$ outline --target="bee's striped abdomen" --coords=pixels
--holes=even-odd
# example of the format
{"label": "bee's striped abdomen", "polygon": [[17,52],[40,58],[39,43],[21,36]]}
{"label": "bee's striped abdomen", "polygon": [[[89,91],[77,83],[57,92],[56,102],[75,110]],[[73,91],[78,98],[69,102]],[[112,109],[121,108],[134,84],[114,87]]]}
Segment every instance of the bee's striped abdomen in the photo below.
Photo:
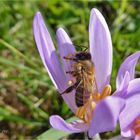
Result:
{"label": "bee's striped abdomen", "polygon": [[77,107],[83,106],[84,105],[83,98],[83,93],[84,89],[82,85],[82,84],[79,86],[78,87],[76,90],[75,97]]}
{"label": "bee's striped abdomen", "polygon": [[77,107],[83,106],[87,101],[89,99],[90,95],[90,93],[89,95],[87,91],[87,94],[84,89],[84,83],[82,82],[77,88],[76,90],[75,97]]}

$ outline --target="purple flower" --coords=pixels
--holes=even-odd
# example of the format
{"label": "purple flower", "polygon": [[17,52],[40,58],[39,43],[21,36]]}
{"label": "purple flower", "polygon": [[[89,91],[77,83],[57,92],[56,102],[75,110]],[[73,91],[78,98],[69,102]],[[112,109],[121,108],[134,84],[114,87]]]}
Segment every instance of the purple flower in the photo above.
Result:
{"label": "purple flower", "polygon": [[[93,98],[92,96],[91,104],[88,104],[87,108],[82,116],[78,115],[79,119],[76,121],[68,123],[58,115],[54,115],[50,117],[50,123],[53,128],[57,129],[71,133],[88,132],[90,138],[97,133],[109,131],[113,130],[115,128],[120,112],[124,105],[124,100],[118,97],[114,96],[107,96],[111,93],[110,78],[112,67],[112,45],[110,33],[108,27],[104,18],[100,12],[96,9],[92,9],[91,12],[89,27],[89,37],[90,51],[95,68],[95,78],[97,86],[97,92]],[[76,52],[75,48],[72,42],[66,32],[61,28],[58,29],[56,34],[58,43],[58,47],[60,55],[60,61],[57,54],[55,48],[50,35],[43,21],[41,14],[37,12],[34,18],[33,26],[34,36],[39,52],[45,67],[46,68],[51,79],[58,91],[61,93],[68,88],[68,81],[74,77],[68,76],[65,72],[71,69],[72,62],[64,60],[63,57],[71,54],[75,54]],[[71,93],[62,95],[63,98],[68,105],[72,111],[77,117],[77,113],[80,109],[76,106],[75,99],[75,93],[73,90]],[[60,62],[61,60],[63,67]]]}
{"label": "purple flower", "polygon": [[138,51],[130,56],[124,61],[120,67],[118,74],[116,84],[117,82],[117,90],[115,94],[115,95],[125,99],[126,101],[126,105],[122,112],[121,113],[119,118],[121,130],[121,135],[125,137],[130,137],[140,140],[140,78],[138,78],[134,79],[135,70],[136,62],[137,64],[139,57],[140,59],[140,51]]}

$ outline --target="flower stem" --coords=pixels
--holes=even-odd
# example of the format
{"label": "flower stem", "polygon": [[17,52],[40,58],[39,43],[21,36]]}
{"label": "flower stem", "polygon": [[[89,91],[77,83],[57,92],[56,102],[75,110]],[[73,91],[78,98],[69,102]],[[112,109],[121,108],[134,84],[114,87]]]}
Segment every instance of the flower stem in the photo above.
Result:
{"label": "flower stem", "polygon": [[88,132],[86,132],[85,135],[85,140],[101,140],[100,136],[101,135],[97,134],[92,138],[89,137]]}

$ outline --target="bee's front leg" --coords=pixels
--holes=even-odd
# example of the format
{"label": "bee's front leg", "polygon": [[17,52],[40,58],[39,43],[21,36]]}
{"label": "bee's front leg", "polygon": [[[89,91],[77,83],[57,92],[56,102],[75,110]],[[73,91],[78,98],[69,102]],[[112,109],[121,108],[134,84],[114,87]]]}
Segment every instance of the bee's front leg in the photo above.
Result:
{"label": "bee's front leg", "polygon": [[76,59],[74,54],[67,54],[69,55],[62,57],[67,60],[77,61],[77,59]]}
{"label": "bee's front leg", "polygon": [[77,71],[66,71],[66,74],[69,74],[73,76],[74,78],[77,74]]}

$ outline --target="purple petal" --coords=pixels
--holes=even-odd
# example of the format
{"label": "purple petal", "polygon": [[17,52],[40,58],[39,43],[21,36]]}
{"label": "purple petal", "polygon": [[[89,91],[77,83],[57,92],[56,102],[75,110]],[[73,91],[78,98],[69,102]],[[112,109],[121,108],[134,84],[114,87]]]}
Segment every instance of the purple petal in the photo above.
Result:
{"label": "purple petal", "polygon": [[[57,36],[58,46],[60,54],[61,59],[63,63],[64,69],[66,71],[70,71],[71,69],[72,62],[71,61],[67,61],[64,59],[63,58],[63,57],[68,55],[69,54],[75,54],[76,52],[76,51],[73,45],[72,46],[72,42],[71,40],[67,34],[64,30],[65,29],[60,28],[57,30],[57,34],[56,32]],[[68,102],[71,102],[71,109],[72,107],[75,113],[77,107],[75,101],[75,91],[72,91],[71,93],[63,95],[63,96],[67,98],[65,99],[70,101]],[[72,77],[71,76],[67,74],[67,76],[66,74],[67,80],[72,80]],[[68,84],[67,87],[65,88],[68,88]]]}
{"label": "purple petal", "polygon": [[125,107],[121,113],[119,118],[121,130],[126,130],[124,129],[128,128],[129,124],[130,126],[132,122],[133,124],[133,122],[140,114],[140,94],[137,94],[132,96],[128,98],[127,98],[126,102],[126,106]]}
{"label": "purple petal", "polygon": [[102,91],[104,86],[108,84],[109,84],[110,80],[110,76],[112,69],[112,45],[110,33],[108,27],[104,18],[100,12],[96,9],[92,9],[90,19],[89,30],[90,48],[90,50],[95,67],[95,76],[97,84],[98,90],[100,92]]}
{"label": "purple petal", "polygon": [[[63,92],[67,87],[67,82],[66,77],[63,71],[57,55],[50,35],[45,25],[42,17],[40,13],[38,12],[37,12],[34,18],[33,26],[34,36],[37,46],[39,52],[42,60],[46,69],[47,69],[49,75],[52,81],[56,87],[59,91],[59,92]],[[66,102],[74,113],[76,109],[74,105],[73,104],[73,99],[70,98],[69,95],[63,95],[63,97]]]}
{"label": "purple petal", "polygon": [[75,54],[76,52],[75,48],[72,44],[72,42],[67,34],[64,30],[65,29],[60,28],[58,29],[56,35],[57,33],[58,46],[61,58],[64,66],[64,70],[67,71],[69,71],[71,69],[72,61],[66,61],[63,57],[68,55],[71,54]]}
{"label": "purple petal", "polygon": [[33,25],[34,36],[37,46],[39,52],[45,67],[47,70],[51,79],[56,87],[59,91],[64,89],[64,86],[62,86],[66,83],[66,79],[63,72],[57,55],[50,35],[45,25],[42,17],[40,13],[41,12],[37,12],[34,18]]}
{"label": "purple petal", "polygon": [[129,73],[130,72],[126,71],[125,75],[122,81],[120,86],[119,86],[117,90],[113,95],[120,97],[126,98],[125,97],[127,94],[127,89],[129,85],[130,77]]}
{"label": "purple petal", "polygon": [[135,135],[135,139],[134,137],[135,140],[140,140],[140,136],[139,135]]}
{"label": "purple petal", "polygon": [[[71,40],[68,35],[63,28],[58,28],[57,32],[56,35],[57,33],[58,44],[61,48],[61,45],[66,44],[64,43],[73,44]],[[75,50],[74,47],[73,49]]]}
{"label": "purple petal", "polygon": [[121,135],[125,137],[132,137],[133,135],[132,130],[130,129],[126,130],[121,130]]}
{"label": "purple petal", "polygon": [[91,124],[89,128],[89,136],[92,137],[97,133],[109,131],[113,130],[116,126],[116,125],[120,112],[124,106],[124,100],[120,98],[116,97],[108,97],[98,103],[94,111],[93,118]]}
{"label": "purple petal", "polygon": [[140,51],[137,52],[126,58],[124,62],[121,64],[117,77],[116,84],[117,84],[116,87],[118,88],[120,86],[126,72],[127,70],[129,72],[130,76],[130,80],[133,80],[134,79],[135,69],[136,64],[140,56]]}
{"label": "purple petal", "polygon": [[84,122],[79,120],[77,121],[71,122],[73,123],[68,123],[63,119],[59,116],[58,115],[54,115],[50,117],[50,123],[52,127],[59,130],[64,131],[71,133],[75,133],[84,132],[88,130],[89,125],[85,124]]}
{"label": "purple petal", "polygon": [[128,95],[132,95],[140,93],[140,78],[136,78],[136,79],[130,81],[129,84],[127,91]]}

